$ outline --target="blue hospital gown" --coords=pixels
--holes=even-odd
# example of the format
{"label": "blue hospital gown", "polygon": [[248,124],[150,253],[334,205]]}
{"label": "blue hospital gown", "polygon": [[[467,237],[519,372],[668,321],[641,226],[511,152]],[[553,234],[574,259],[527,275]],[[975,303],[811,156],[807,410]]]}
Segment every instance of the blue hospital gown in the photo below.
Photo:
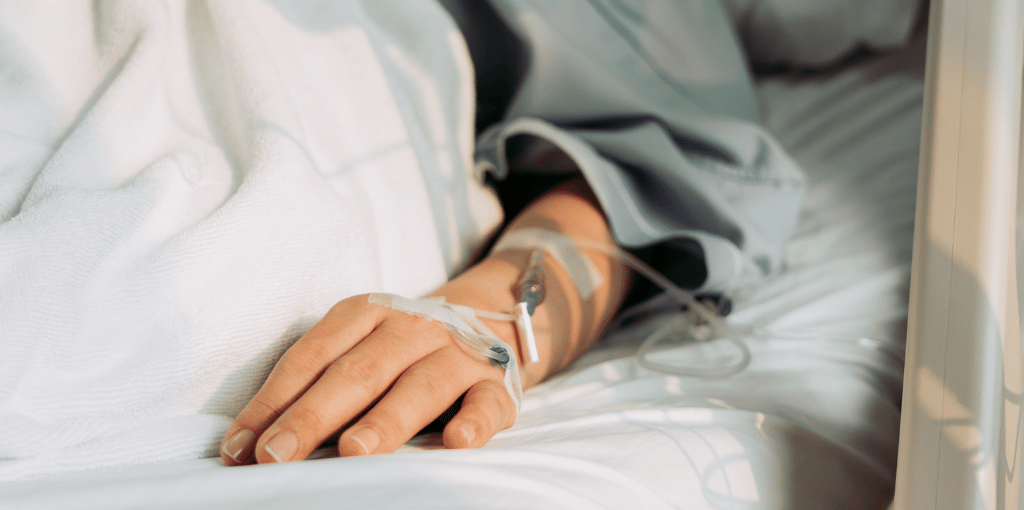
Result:
{"label": "blue hospital gown", "polygon": [[755,283],[779,270],[783,244],[794,228],[804,187],[804,175],[775,140],[760,124],[751,79],[733,30],[723,9],[716,2],[694,1],[591,0],[565,3],[536,0],[492,0],[490,8],[477,2],[446,2],[465,35],[476,65],[478,108],[497,122],[487,125],[477,140],[476,160],[501,180],[512,171],[543,173],[581,172],[597,196],[617,241],[628,249],[659,245],[677,260],[702,260],[703,267],[681,269],[702,275],[702,280],[686,282],[678,267],[658,267],[699,292],[726,293]]}

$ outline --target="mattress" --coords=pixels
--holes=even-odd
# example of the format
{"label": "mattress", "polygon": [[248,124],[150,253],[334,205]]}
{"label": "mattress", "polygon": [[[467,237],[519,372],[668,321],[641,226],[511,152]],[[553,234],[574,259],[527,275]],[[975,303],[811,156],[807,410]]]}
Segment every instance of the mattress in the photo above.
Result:
{"label": "mattress", "polygon": [[[0,508],[368,508],[884,508],[891,500],[895,475],[907,300],[921,114],[924,42],[898,53],[867,59],[826,74],[774,76],[760,80],[757,91],[764,122],[807,172],[809,186],[798,227],[785,255],[782,274],[737,299],[731,321],[758,326],[763,334],[746,339],[752,355],[751,365],[738,375],[716,381],[676,376],[640,368],[635,355],[642,334],[670,318],[670,314],[656,314],[622,327],[567,371],[526,392],[517,423],[479,450],[445,451],[434,434],[421,435],[392,455],[335,459],[326,448],[308,462],[226,468],[215,458],[96,470],[10,483],[0,487]],[[730,362],[736,355],[730,343],[712,343],[669,347],[654,354],[659,361],[685,366]]]}

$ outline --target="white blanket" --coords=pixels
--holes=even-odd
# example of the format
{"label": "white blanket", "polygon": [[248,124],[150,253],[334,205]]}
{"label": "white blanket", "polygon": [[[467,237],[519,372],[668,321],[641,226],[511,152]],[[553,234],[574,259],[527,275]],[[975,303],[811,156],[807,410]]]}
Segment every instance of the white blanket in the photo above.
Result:
{"label": "white blanket", "polygon": [[436,4],[417,2],[209,2],[127,0],[104,2],[9,2],[0,6],[0,297],[0,481],[78,469],[214,455],[225,426],[260,385],[279,354],[337,300],[359,292],[384,291],[413,296],[432,290],[465,264],[472,249],[500,223],[500,206],[472,172],[472,71],[463,43],[447,15]]}

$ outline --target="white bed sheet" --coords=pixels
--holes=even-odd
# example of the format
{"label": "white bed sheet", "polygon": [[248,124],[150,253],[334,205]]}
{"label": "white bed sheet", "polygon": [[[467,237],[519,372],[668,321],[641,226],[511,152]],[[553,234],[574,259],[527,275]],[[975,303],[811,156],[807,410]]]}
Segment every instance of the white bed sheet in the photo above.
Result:
{"label": "white bed sheet", "polygon": [[[815,336],[751,340],[753,363],[741,375],[718,381],[681,378],[640,369],[631,354],[637,344],[613,342],[594,351],[569,371],[527,392],[518,422],[478,451],[447,451],[436,447],[436,438],[423,436],[393,455],[350,459],[329,458],[285,465],[224,468],[218,459],[169,462],[43,478],[0,486],[0,508],[377,508],[884,508],[892,498],[901,390],[903,324],[905,320],[921,111],[923,44],[897,55],[867,62],[828,77],[772,78],[758,85],[765,123],[807,171],[810,184],[799,227],[787,253],[784,273],[743,300],[732,318],[743,323],[821,333]],[[728,347],[709,346],[668,350],[658,355],[691,365],[731,355]]]}

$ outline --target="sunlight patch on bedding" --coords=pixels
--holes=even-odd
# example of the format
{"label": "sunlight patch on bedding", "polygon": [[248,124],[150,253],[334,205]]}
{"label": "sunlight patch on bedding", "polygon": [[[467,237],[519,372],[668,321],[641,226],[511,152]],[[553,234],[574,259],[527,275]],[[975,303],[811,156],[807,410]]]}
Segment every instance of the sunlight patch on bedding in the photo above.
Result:
{"label": "sunlight patch on bedding", "polygon": [[599,366],[599,368],[602,376],[605,380],[610,381],[620,381],[624,378],[615,367],[612,363],[604,363]]}
{"label": "sunlight patch on bedding", "polygon": [[595,381],[590,383],[575,385],[568,388],[562,388],[544,395],[537,396],[537,392],[533,392],[525,397],[522,405],[520,414],[522,415],[532,411],[540,410],[548,406],[566,402],[571,402],[580,397],[599,391],[606,389],[607,385],[601,381]]}
{"label": "sunlight patch on bedding", "polygon": [[857,339],[857,343],[862,346],[874,350],[882,350],[884,346],[879,340],[863,337]]}
{"label": "sunlight patch on bedding", "polygon": [[670,376],[665,378],[665,391],[670,394],[679,395],[685,394],[681,386],[681,381],[679,377]]}
{"label": "sunlight patch on bedding", "polygon": [[709,424],[715,423],[715,410],[706,408],[691,408],[673,408],[667,409],[661,408],[628,410],[621,413],[625,421],[632,422],[641,422],[647,424],[679,424],[686,425]]}
{"label": "sunlight patch on bedding", "polygon": [[707,478],[707,486],[709,490],[726,497],[731,501],[739,500],[755,502],[760,499],[754,474],[750,462],[742,445],[726,428],[713,429],[715,440],[711,444],[717,458],[713,465],[718,467]]}
{"label": "sunlight patch on bedding", "polygon": [[[731,405],[720,399],[716,398],[708,398],[707,401],[712,404],[726,409],[733,409],[733,410],[737,409],[736,407]],[[762,413],[757,413],[760,414]]]}

